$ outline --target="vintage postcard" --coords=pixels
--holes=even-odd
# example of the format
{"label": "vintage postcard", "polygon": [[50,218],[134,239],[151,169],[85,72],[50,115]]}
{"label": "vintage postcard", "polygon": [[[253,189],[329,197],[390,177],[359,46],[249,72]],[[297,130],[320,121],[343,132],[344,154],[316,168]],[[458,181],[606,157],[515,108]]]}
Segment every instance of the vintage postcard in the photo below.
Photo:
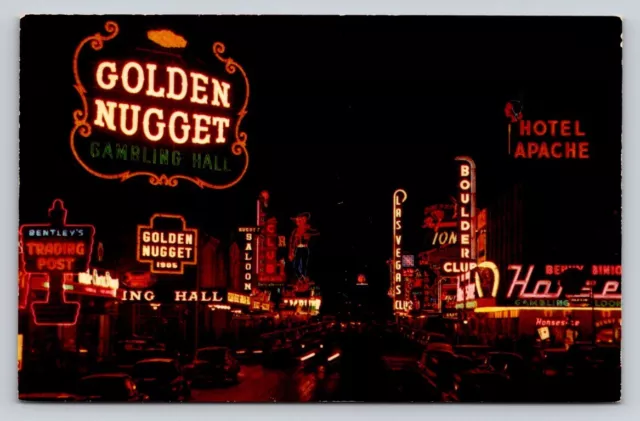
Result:
{"label": "vintage postcard", "polygon": [[18,344],[19,398],[27,401],[124,402],[616,402],[621,397],[621,209],[622,21],[614,17],[228,16],[27,16],[21,19],[20,62]]}

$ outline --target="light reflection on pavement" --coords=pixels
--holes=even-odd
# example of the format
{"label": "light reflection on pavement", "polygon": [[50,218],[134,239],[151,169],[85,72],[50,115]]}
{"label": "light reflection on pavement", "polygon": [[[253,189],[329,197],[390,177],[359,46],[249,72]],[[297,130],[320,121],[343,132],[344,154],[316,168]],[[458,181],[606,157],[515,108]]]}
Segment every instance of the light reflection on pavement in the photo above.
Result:
{"label": "light reflection on pavement", "polygon": [[301,368],[286,370],[269,369],[258,365],[247,365],[241,367],[238,384],[207,388],[193,388],[191,401],[196,402],[305,402],[330,401],[339,381],[339,374],[321,369],[315,369],[305,370]]}

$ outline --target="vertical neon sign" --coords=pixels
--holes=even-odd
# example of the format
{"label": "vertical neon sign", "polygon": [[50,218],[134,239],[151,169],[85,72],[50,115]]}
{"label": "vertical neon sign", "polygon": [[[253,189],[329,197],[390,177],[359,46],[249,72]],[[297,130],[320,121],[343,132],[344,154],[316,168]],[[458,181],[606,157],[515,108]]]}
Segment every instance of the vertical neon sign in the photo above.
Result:
{"label": "vertical neon sign", "polygon": [[407,192],[401,189],[397,189],[393,195],[393,238],[392,261],[392,275],[393,289],[394,311],[401,311],[405,310],[405,303],[403,291],[403,287],[402,272],[402,204],[407,200]]}
{"label": "vertical neon sign", "polygon": [[460,233],[460,257],[461,261],[476,262],[477,257],[476,248],[476,169],[474,161],[468,157],[456,157],[456,161],[460,162],[459,171],[459,193],[458,226]]}
{"label": "vertical neon sign", "polygon": [[[458,215],[458,224],[460,247],[460,254],[459,258],[462,267],[470,268],[477,264],[476,222],[476,168],[475,163],[470,157],[462,156],[454,158],[459,164],[458,174],[459,178],[458,186],[459,196],[457,213]],[[469,282],[471,280],[470,273],[463,273],[459,275],[458,285],[458,297],[462,291],[463,302],[476,297],[473,290],[475,285]]]}
{"label": "vertical neon sign", "polygon": [[241,256],[242,268],[243,278],[242,276],[243,288],[242,286],[243,291],[252,292],[252,286],[254,269],[253,266],[256,259],[253,248],[256,233],[259,229],[256,227],[240,227],[238,232],[242,234],[244,243]]}
{"label": "vertical neon sign", "polygon": [[264,236],[261,231],[265,224],[266,218],[266,212],[264,209],[268,208],[269,200],[269,191],[263,190],[259,195],[256,206],[256,225],[258,229],[257,235],[255,237],[255,274],[258,276],[264,271],[262,263],[263,257],[260,250],[264,240]]}
{"label": "vertical neon sign", "polygon": [[[258,276],[260,268],[259,262],[260,264],[260,257],[259,252],[260,240],[259,235],[256,235],[255,246],[256,259],[255,264],[255,272]],[[262,225],[261,222],[262,218],[261,199],[257,199],[256,219],[256,225],[259,229]]]}

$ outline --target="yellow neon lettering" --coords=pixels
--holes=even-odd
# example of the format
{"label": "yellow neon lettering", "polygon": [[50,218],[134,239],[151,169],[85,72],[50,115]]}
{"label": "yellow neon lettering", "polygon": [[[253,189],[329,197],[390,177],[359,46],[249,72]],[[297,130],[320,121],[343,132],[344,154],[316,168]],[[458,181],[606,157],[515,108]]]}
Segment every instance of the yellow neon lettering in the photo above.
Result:
{"label": "yellow neon lettering", "polygon": [[[163,118],[163,110],[156,108],[150,108],[144,113],[143,122],[143,130],[146,138],[152,141],[159,141],[164,135],[164,130],[166,126],[166,123],[162,122]],[[158,118],[159,121],[155,124],[158,130],[155,135],[151,134],[149,127],[150,118],[152,114],[155,114]]]}
{"label": "yellow neon lettering", "polygon": [[[130,136],[134,135],[138,129],[138,122],[139,114],[141,107],[137,105],[131,105],[124,103],[119,103],[120,113],[120,129],[125,135]],[[127,120],[127,111],[130,107],[131,111],[132,109],[131,127],[127,128],[126,124]]]}
{"label": "yellow neon lettering", "polygon": [[[189,133],[190,125],[186,124],[188,117],[186,113],[179,111],[175,111],[171,116],[169,122],[169,134],[171,138],[174,143],[183,144],[187,141]],[[183,133],[182,137],[178,137],[175,130],[176,124],[176,119],[180,117],[184,122],[181,127],[182,127]]]}
{"label": "yellow neon lettering", "polygon": [[165,96],[165,88],[161,87],[159,90],[155,90],[155,72],[157,68],[157,65],[149,63],[146,66],[148,73],[148,87],[146,93],[147,96],[162,98]]}
{"label": "yellow neon lettering", "polygon": [[[167,72],[169,75],[169,84],[167,93],[166,97],[170,99],[181,100],[185,98],[187,93],[187,76],[185,72],[181,68],[177,67],[167,67]],[[182,79],[181,88],[182,88],[180,94],[176,93],[176,86],[175,75],[180,75],[181,81]]]}
{"label": "yellow neon lettering", "polygon": [[222,101],[222,106],[226,108],[230,108],[229,97],[229,91],[230,85],[225,82],[220,83],[217,79],[212,78],[211,80],[213,89],[213,93],[211,105],[216,106],[220,106]]}
{"label": "yellow neon lettering", "polygon": [[[205,85],[208,79],[205,75],[198,73],[190,73],[192,81],[192,94],[190,100],[193,103],[202,104],[206,104],[208,99],[207,95],[200,96],[200,93],[206,92],[206,87]],[[204,83],[200,86],[199,82]]]}
{"label": "yellow neon lettering", "polygon": [[115,120],[115,109],[118,103],[111,101],[107,101],[106,104],[103,100],[99,99],[95,99],[96,111],[96,117],[93,124],[100,127],[105,127],[105,122],[109,130],[116,131]]}
{"label": "yellow neon lettering", "polygon": [[[122,84],[124,88],[128,93],[135,94],[139,93],[142,89],[144,84],[144,71],[142,67],[139,63],[131,61],[125,64],[122,73]],[[134,69],[137,74],[136,80],[136,84],[133,88],[130,84],[130,77],[129,79],[131,69]]]}
{"label": "yellow neon lettering", "polygon": [[[210,116],[198,114],[194,114],[193,117],[195,121],[194,134],[193,139],[193,143],[198,144],[210,144],[210,135],[208,132],[208,126],[211,120]],[[204,137],[200,137],[202,132],[206,134]],[[207,126],[202,125],[203,121]]]}
{"label": "yellow neon lettering", "polygon": [[[114,88],[119,77],[115,74],[116,70],[116,62],[101,62],[98,66],[96,73],[96,80],[100,88],[106,90],[110,90]],[[109,69],[111,73],[107,76],[108,82],[104,82],[104,72],[105,68]]]}

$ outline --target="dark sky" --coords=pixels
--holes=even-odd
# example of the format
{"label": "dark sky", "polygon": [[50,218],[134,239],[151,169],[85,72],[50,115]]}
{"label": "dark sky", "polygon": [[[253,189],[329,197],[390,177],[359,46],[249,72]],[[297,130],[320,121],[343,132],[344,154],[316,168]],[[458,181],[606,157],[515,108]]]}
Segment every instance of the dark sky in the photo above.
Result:
{"label": "dark sky", "polygon": [[[143,178],[122,183],[94,178],[75,162],[68,144],[73,111],[81,105],[73,88],[72,59],[75,48],[84,37],[102,30],[107,16],[79,17],[26,17],[21,22],[20,127],[20,223],[41,222],[52,199],[62,197],[69,208],[69,222],[94,223],[108,254],[132,253],[136,224],[147,221],[153,212],[183,213],[190,224],[220,238],[229,239],[238,225],[255,221],[255,200],[260,190],[269,189],[281,233],[288,234],[293,227],[289,218],[300,212],[311,212],[311,222],[321,233],[312,248],[312,273],[328,296],[345,288],[361,272],[367,273],[372,288],[386,289],[388,274],[384,263],[391,250],[391,195],[400,186],[408,191],[407,213],[413,214],[411,235],[420,236],[419,219],[423,205],[442,202],[455,191],[454,156],[471,155],[478,165],[478,206],[488,205],[508,186],[520,180],[549,191],[549,200],[524,205],[533,213],[549,216],[554,209],[573,206],[567,221],[588,231],[590,224],[620,208],[621,20],[610,18],[243,17],[110,17],[123,27],[133,25],[142,29],[168,27],[194,42],[224,41],[229,55],[244,66],[251,84],[251,95],[245,127],[251,159],[248,173],[240,183],[226,191],[202,190],[187,182],[175,188],[150,186]],[[514,161],[506,155],[505,102],[516,99],[523,102],[525,118],[581,119],[592,146],[590,161]],[[620,246],[601,237],[575,247],[608,248]]]}

